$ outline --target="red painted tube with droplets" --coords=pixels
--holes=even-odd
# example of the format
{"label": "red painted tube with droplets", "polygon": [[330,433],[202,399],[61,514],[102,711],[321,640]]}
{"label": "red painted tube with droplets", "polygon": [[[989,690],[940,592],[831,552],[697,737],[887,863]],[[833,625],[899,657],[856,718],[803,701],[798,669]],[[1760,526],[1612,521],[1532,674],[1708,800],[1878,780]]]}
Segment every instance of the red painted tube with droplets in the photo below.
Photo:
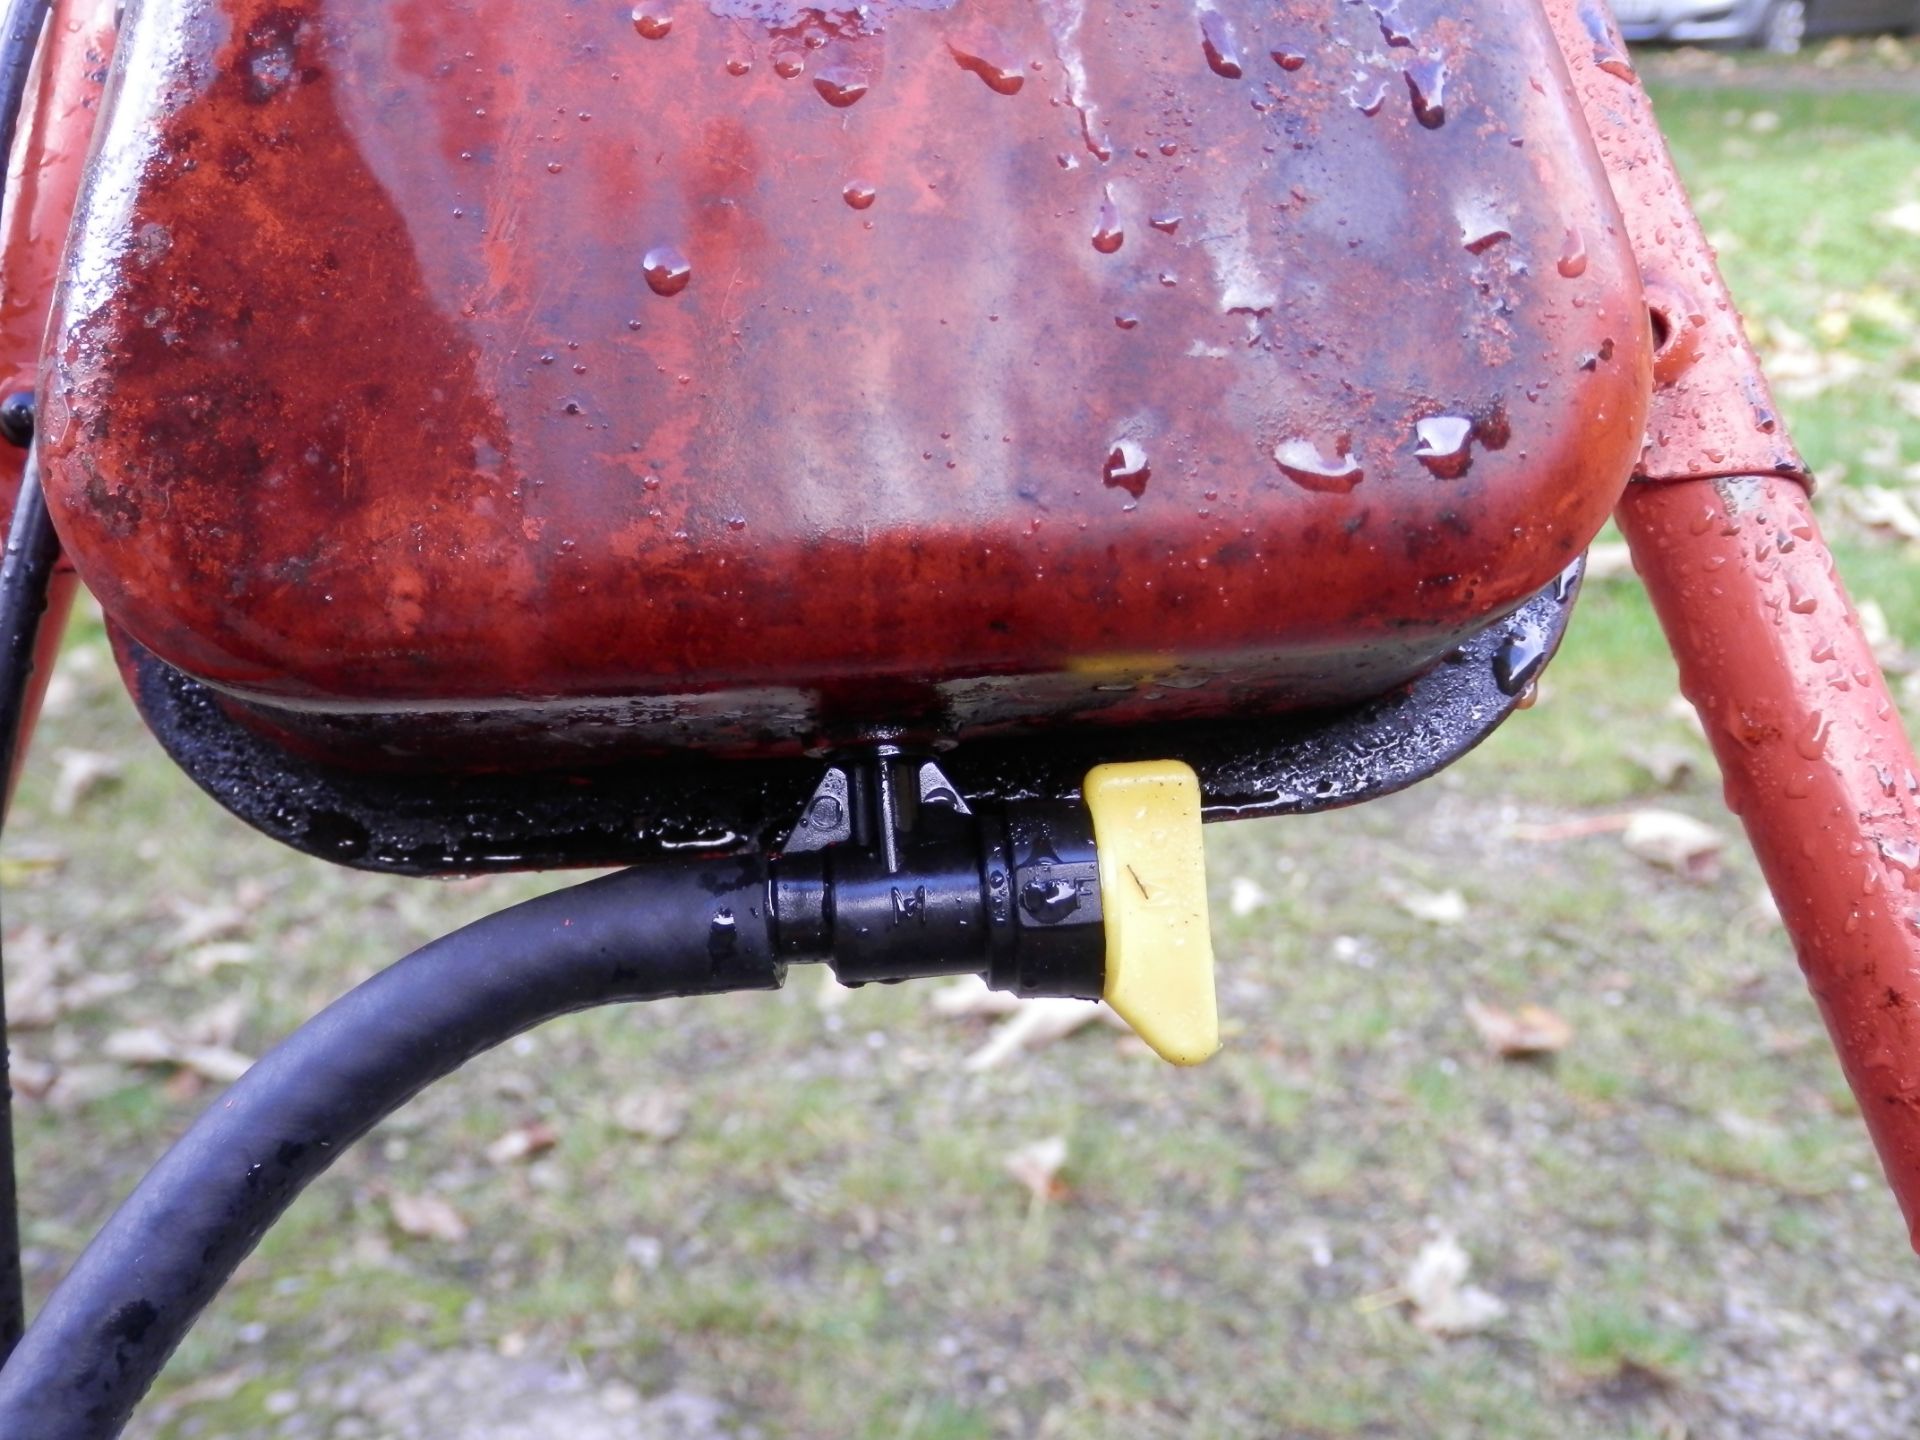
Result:
{"label": "red painted tube with droplets", "polygon": [[1724,775],[1728,805],[1740,814],[1915,1240],[1920,1250],[1920,892],[1920,765],[1808,505],[1806,471],[1774,408],[1765,380],[1611,18],[1599,0],[1545,0],[1640,265],[1658,344],[1646,445],[1617,514]]}
{"label": "red painted tube with droplets", "polygon": [[1791,478],[1764,477],[1634,486],[1617,514],[1678,661],[1682,688],[1699,712],[1725,778],[1727,803],[1741,816],[1915,1241],[1920,1250],[1920,767],[1855,611],[1837,575],[1801,485]]}

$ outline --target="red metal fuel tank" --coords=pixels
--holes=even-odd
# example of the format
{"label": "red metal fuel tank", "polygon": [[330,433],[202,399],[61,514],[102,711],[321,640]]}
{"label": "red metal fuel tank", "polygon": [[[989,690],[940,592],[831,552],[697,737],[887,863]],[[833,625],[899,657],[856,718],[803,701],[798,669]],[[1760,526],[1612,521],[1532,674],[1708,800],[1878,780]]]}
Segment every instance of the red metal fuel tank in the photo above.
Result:
{"label": "red metal fuel tank", "polygon": [[885,732],[939,741],[1042,724],[1131,722],[1350,703],[1400,685],[1549,582],[1601,526],[1639,454],[1650,382],[1649,324],[1623,227],[1538,0],[1404,0],[1388,5],[1219,0],[1130,8],[1066,0],[881,0],[848,9],[753,0],[131,0],[69,252],[40,411],[45,481],[62,540],[116,627],[288,742],[352,763],[532,767],[669,747],[772,754]]}

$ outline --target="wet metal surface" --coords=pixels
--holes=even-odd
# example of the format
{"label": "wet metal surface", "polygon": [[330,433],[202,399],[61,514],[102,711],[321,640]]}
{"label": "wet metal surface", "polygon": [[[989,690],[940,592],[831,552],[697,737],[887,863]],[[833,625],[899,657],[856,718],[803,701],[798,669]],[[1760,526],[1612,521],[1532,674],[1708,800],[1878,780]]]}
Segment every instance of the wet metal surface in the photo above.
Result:
{"label": "wet metal surface", "polygon": [[1810,477],[1774,405],[1768,384],[1672,162],[1650,103],[1603,0],[1546,0],[1545,6],[1564,49],[1586,119],[1610,175],[1641,270],[1659,345],[1646,446],[1636,468],[1636,478],[1661,482],[1698,477],[1783,474],[1810,484]]}
{"label": "wet metal surface", "polygon": [[[211,691],[122,640],[120,659],[142,713],[171,756],[213,797],[253,827],[308,853],[357,868],[413,874],[471,873],[573,865],[612,865],[689,852],[727,853],[775,848],[822,775],[813,760],[715,760],[697,755],[638,761],[585,773],[484,774],[370,773],[302,759],[233,722]],[[1208,820],[1304,813],[1351,804],[1405,787],[1443,767],[1480,742],[1527,698],[1529,682],[1560,642],[1579,586],[1576,566],[1510,616],[1472,638],[1410,685],[1340,713],[1184,723],[1129,731],[1071,732],[965,744],[941,757],[940,766],[969,802],[1061,800],[1076,798],[1083,776],[1097,763],[1179,756],[1197,769]],[[829,825],[847,818],[837,805]]]}
{"label": "wet metal surface", "polygon": [[1725,778],[1727,806],[1741,817],[1911,1229],[1920,1238],[1920,765],[1800,485],[1789,476],[1632,488],[1618,516],[1679,663],[1681,686],[1698,711]]}
{"label": "wet metal surface", "polygon": [[1016,733],[1041,721],[1120,725],[1353,703],[1396,688],[1551,580],[1598,529],[1633,464],[1650,384],[1650,347],[1634,260],[1551,35],[1531,1],[1110,7],[1012,0],[832,12],[759,4],[555,7],[542,0],[139,0],[129,7],[122,81],[90,181],[44,394],[48,488],[66,545],[117,626],[306,753],[364,767],[541,767],[692,748],[751,757],[885,734],[940,741]]}

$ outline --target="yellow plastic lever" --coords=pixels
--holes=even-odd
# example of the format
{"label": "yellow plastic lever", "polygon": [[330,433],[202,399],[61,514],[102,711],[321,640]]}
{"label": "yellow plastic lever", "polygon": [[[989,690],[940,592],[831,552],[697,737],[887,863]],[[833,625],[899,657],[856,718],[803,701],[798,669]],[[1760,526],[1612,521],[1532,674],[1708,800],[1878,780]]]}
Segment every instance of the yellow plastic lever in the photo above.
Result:
{"label": "yellow plastic lever", "polygon": [[1102,765],[1088,773],[1082,790],[1092,819],[1098,859],[1107,947],[1104,998],[1157,1054],[1176,1065],[1195,1066],[1214,1054],[1220,1044],[1206,891],[1199,780],[1192,769],[1179,761]]}

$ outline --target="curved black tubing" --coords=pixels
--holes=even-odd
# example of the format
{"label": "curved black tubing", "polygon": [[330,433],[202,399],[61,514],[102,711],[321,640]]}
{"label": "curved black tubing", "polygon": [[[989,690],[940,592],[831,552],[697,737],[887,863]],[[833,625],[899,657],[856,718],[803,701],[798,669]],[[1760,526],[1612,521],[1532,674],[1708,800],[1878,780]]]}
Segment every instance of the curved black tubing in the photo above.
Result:
{"label": "curved black tubing", "polygon": [[76,1262],[0,1372],[0,1440],[111,1440],[204,1307],[295,1196],[353,1142],[421,1089],[486,1049],[558,1015],[607,1003],[778,986],[782,974],[769,938],[764,861],[750,857],[672,863],[634,869],[520,905],[428,945],[346,995],[274,1048],[226,1092],[159,1161]]}
{"label": "curved black tubing", "polygon": [[[5,823],[15,759],[26,729],[35,658],[59,547],[39,484],[36,464],[29,454],[0,562],[0,827]],[[20,1338],[24,1319],[11,1102],[4,995],[0,992],[0,1361],[4,1361]],[[0,64],[0,86],[5,82],[4,66]]]}
{"label": "curved black tubing", "polygon": [[[3,824],[30,685],[33,653],[58,547],[30,458],[7,535],[4,569],[0,576],[0,820]],[[0,1004],[0,1361],[9,1354],[21,1334],[23,1304],[11,1112],[11,1089],[7,1077],[4,1004]],[[10,158],[28,82],[52,0],[5,0],[0,9],[0,165]],[[31,428],[20,434],[17,410],[10,425],[0,424],[4,437],[21,446],[31,441]]]}
{"label": "curved black tubing", "polygon": [[24,734],[42,618],[49,604],[49,587],[61,553],[39,481],[37,463],[30,453],[0,559],[0,822],[4,821],[17,748]]}

